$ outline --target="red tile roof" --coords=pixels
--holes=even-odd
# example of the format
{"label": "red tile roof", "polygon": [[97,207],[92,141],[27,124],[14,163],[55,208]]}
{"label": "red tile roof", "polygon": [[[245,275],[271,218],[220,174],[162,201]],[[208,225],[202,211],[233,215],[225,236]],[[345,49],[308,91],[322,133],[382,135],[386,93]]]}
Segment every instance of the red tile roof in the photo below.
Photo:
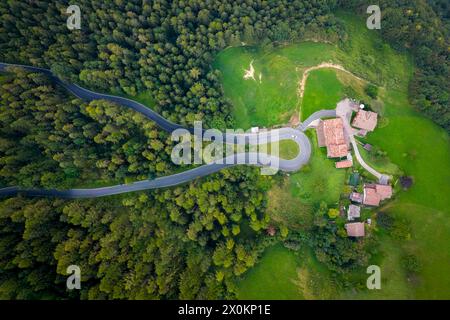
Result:
{"label": "red tile roof", "polygon": [[344,128],[343,123],[341,118],[335,118],[322,121],[317,128],[318,142],[319,146],[327,146],[327,156],[331,158],[342,157],[346,156],[348,151],[348,143],[345,138],[344,132]]}
{"label": "red tile roof", "polygon": [[369,131],[373,131],[375,128],[377,124],[377,113],[369,111],[360,110],[356,115],[352,123],[352,126],[365,130]]}
{"label": "red tile roof", "polygon": [[364,194],[363,203],[366,205],[374,206],[378,206],[381,200],[381,198],[379,194],[377,193],[375,188],[367,186],[365,186],[364,189]]}
{"label": "red tile roof", "polygon": [[327,146],[327,157],[331,158],[335,158],[342,157],[346,156],[348,152],[348,147],[346,144],[342,144],[336,145],[332,144]]}
{"label": "red tile roof", "polygon": [[333,119],[324,120],[323,125],[324,133],[327,145],[333,145],[331,144],[337,145],[346,143],[344,136],[343,123],[341,118],[337,118]]}
{"label": "red tile roof", "polygon": [[392,188],[390,185],[386,185],[376,184],[375,187],[377,194],[379,194],[382,201],[383,200],[391,198],[392,194]]}
{"label": "red tile roof", "polygon": [[335,167],[338,168],[346,168],[351,167],[353,163],[351,162],[353,161],[347,160],[341,160],[343,161],[339,161],[335,163]]}
{"label": "red tile roof", "polygon": [[345,227],[347,231],[347,235],[350,237],[361,237],[365,235],[364,223],[358,222],[354,223],[349,223],[345,225]]}

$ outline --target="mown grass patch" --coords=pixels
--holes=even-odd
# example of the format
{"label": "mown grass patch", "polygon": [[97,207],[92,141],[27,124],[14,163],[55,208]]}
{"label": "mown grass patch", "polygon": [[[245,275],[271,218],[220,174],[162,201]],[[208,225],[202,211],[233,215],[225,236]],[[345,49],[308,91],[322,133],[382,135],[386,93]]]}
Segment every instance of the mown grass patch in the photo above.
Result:
{"label": "mown grass patch", "polygon": [[304,96],[301,105],[301,120],[305,119],[316,111],[323,109],[334,109],[336,105],[344,96],[343,86],[337,78],[335,70],[331,69],[318,69],[310,72],[306,83]]}
{"label": "mown grass patch", "polygon": [[275,155],[277,148],[278,150],[278,156],[283,159],[288,160],[294,159],[301,151],[298,145],[295,141],[289,139],[286,139],[264,145],[259,145],[258,147],[260,152],[264,152],[268,154],[272,154],[273,151]]}

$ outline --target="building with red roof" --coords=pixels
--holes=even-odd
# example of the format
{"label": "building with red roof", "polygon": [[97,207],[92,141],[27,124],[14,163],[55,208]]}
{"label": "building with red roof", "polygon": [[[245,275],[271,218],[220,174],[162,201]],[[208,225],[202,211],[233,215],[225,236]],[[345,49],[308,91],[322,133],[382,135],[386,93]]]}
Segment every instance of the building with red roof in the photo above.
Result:
{"label": "building with red roof", "polygon": [[366,131],[373,131],[375,128],[377,124],[377,113],[371,111],[359,110],[356,115],[352,123],[352,126]]}
{"label": "building with red roof", "polygon": [[392,187],[389,185],[376,184],[375,187],[377,194],[379,194],[380,195],[381,201],[392,197]]}
{"label": "building with red roof", "polygon": [[363,203],[364,205],[375,206],[379,206],[381,199],[380,195],[377,193],[375,188],[374,185],[365,185],[364,188],[363,199]]}
{"label": "building with red roof", "polygon": [[373,206],[378,206],[380,202],[380,201],[391,198],[392,196],[392,188],[390,185],[374,184],[366,184],[364,187],[363,204]]}
{"label": "building with red roof", "polygon": [[352,167],[353,163],[351,160],[341,160],[343,161],[339,161],[335,163],[335,167],[338,168],[345,168]]}
{"label": "building with red roof", "polygon": [[320,147],[327,147],[327,157],[332,158],[337,158],[346,156],[348,152],[349,148],[349,144],[344,133],[344,127],[343,122],[341,118],[322,120],[316,128],[317,135],[318,139],[318,143]]}
{"label": "building with red roof", "polygon": [[356,223],[351,223],[345,224],[345,228],[349,237],[362,237],[366,234],[365,233],[364,223],[360,222],[354,222]]}

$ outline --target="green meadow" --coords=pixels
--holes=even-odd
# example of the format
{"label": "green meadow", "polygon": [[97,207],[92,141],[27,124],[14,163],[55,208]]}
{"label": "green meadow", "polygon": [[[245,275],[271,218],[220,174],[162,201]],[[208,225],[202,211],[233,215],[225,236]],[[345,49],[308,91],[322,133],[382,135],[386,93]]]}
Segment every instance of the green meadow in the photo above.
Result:
{"label": "green meadow", "polygon": [[297,269],[299,265],[299,258],[291,253],[288,249],[279,244],[266,249],[266,250],[258,265],[247,272],[245,278],[240,282],[237,295],[239,299],[271,299],[286,300],[301,299],[302,297],[295,282],[297,278]]}
{"label": "green meadow", "polygon": [[[282,56],[271,56],[270,58],[257,48],[247,47],[228,48],[219,54],[213,66],[220,70],[222,75],[223,87],[226,95],[231,101],[234,107],[233,112],[236,127],[246,129],[252,126],[260,126],[264,127],[285,122],[289,119],[290,111],[295,109],[298,101],[295,94],[296,78],[295,66],[286,58]],[[251,61],[254,68],[254,79],[243,79],[245,71],[249,69]]]}
{"label": "green meadow", "polygon": [[[280,47],[267,51],[251,47],[228,48],[219,54],[213,66],[221,71],[225,94],[233,104],[236,127],[268,126],[286,123],[292,114],[300,110],[303,119],[316,110],[334,107],[337,101],[346,96],[362,99],[382,116],[376,130],[368,135],[366,141],[386,152],[389,161],[373,162],[374,166],[382,172],[392,173],[401,171],[415,180],[413,185],[408,191],[400,191],[383,207],[378,209],[408,224],[410,232],[406,239],[397,240],[388,233],[376,229],[372,231],[379,236],[378,253],[370,262],[380,265],[382,274],[382,290],[329,289],[329,272],[306,251],[299,255],[281,246],[267,249],[254,269],[247,272],[239,284],[239,298],[343,298],[362,299],[389,298],[449,299],[450,276],[448,269],[450,258],[450,208],[450,140],[446,132],[412,108],[408,101],[408,83],[413,73],[413,65],[409,56],[397,53],[381,40],[377,32],[366,29],[363,21],[351,14],[341,13],[337,15],[345,22],[349,37],[344,46],[307,42]],[[296,208],[324,201],[331,205],[336,203],[345,184],[347,171],[335,169],[322,150],[317,147],[314,132],[309,132],[313,145],[313,153],[310,164],[302,170],[287,177],[287,183],[275,186],[276,192],[269,193],[269,203],[277,203],[273,197],[292,200],[296,205],[285,205],[283,209],[291,222],[297,213],[300,220],[305,218]],[[310,72],[306,85],[303,100],[298,97],[298,84],[304,68],[328,61],[343,65],[348,71],[365,80],[360,80],[347,73],[332,69],[321,69]],[[411,279],[402,268],[401,257],[406,253],[413,253],[418,259],[421,266],[417,278]],[[363,91],[366,81],[380,86],[378,100],[370,100]],[[255,70],[255,81],[242,78],[252,59]],[[366,274],[360,270],[354,273],[353,278],[365,279]],[[314,279],[314,288],[307,285],[310,276]],[[273,219],[278,220],[286,218],[277,216],[273,210]],[[297,272],[297,281],[292,281],[295,268]],[[281,268],[279,260],[286,262],[286,268]],[[262,291],[264,286],[278,290]],[[271,283],[275,278],[279,286]],[[261,84],[257,77],[262,73]],[[367,153],[362,156],[369,161]]]}
{"label": "green meadow", "polygon": [[[270,50],[246,46],[229,48],[219,53],[212,66],[220,71],[225,95],[231,102],[233,106],[233,114],[236,127],[246,129],[255,126],[269,127],[275,125],[287,123],[292,115],[298,112],[300,102],[297,91],[303,68],[315,65],[325,60],[330,60],[334,54],[331,45],[310,42],[306,42],[293,46],[281,47]],[[251,62],[254,68],[254,79],[244,79],[245,70],[249,70]]]}
{"label": "green meadow", "polygon": [[301,119],[305,119],[316,111],[323,109],[334,109],[337,103],[344,97],[343,86],[337,77],[336,71],[332,69],[318,69],[310,72],[306,83],[304,96],[302,101],[301,110]]}
{"label": "green meadow", "polygon": [[305,166],[298,172],[291,175],[289,181],[289,191],[304,204],[316,205],[323,201],[330,205],[336,205],[339,199],[344,184],[346,179],[346,169],[336,169],[333,161],[327,158],[325,148],[318,148],[316,134],[314,131],[306,132],[312,144],[312,155],[309,164]]}

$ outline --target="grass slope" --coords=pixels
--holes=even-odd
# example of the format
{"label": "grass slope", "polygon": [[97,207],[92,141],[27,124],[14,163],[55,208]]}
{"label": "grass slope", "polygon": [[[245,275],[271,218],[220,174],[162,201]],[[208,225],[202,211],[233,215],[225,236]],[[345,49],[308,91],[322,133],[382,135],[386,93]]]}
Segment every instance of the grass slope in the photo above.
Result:
{"label": "grass slope", "polygon": [[266,299],[289,300],[302,298],[295,282],[297,275],[297,268],[299,264],[298,258],[280,244],[267,248],[262,258],[256,266],[246,273],[245,278],[240,282],[237,295],[239,299]]}
{"label": "grass slope", "polygon": [[[220,52],[212,66],[221,71],[223,87],[226,97],[230,99],[233,106],[233,114],[236,127],[246,129],[252,126],[270,126],[287,122],[292,114],[298,111],[299,100],[297,94],[298,82],[302,74],[302,69],[332,58],[333,46],[326,44],[321,44],[310,42],[306,42],[293,46],[281,47],[267,51],[254,47],[237,47],[229,48]],[[243,79],[244,71],[249,69],[251,60],[253,62],[255,79]],[[261,81],[258,79],[261,73]]]}
{"label": "grass slope", "polygon": [[343,86],[337,77],[335,70],[331,69],[318,69],[320,70],[315,70],[309,73],[305,88],[304,96],[302,101],[301,114],[301,120],[305,119],[316,111],[323,109],[334,109],[337,103],[344,97]]}
{"label": "grass slope", "polygon": [[308,204],[319,204],[323,201],[330,205],[334,205],[338,202],[340,194],[346,178],[346,169],[339,170],[335,168],[334,162],[326,157],[326,152],[325,148],[319,148],[317,144],[317,139],[314,131],[306,132],[312,143],[312,155],[309,164],[300,171],[290,176],[290,192],[303,203]]}

